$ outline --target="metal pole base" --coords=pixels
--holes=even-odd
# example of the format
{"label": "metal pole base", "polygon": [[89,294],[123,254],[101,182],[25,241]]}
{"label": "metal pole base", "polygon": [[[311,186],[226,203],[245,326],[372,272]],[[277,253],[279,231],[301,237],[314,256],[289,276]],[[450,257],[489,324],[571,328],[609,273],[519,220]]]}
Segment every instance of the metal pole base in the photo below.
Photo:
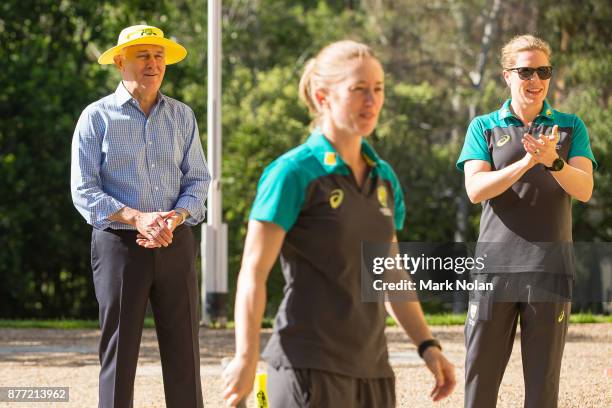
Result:
{"label": "metal pole base", "polygon": [[204,304],[204,311],[200,325],[211,328],[227,328],[227,312],[226,308],[227,300],[227,293],[213,292],[207,292]]}

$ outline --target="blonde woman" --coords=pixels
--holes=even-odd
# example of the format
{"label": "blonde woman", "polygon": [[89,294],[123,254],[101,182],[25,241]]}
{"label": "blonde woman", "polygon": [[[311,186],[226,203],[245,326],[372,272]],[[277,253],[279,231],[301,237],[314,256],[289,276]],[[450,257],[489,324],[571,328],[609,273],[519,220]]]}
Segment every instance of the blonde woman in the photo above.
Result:
{"label": "blonde woman", "polygon": [[501,57],[504,78],[512,97],[497,111],[475,118],[470,125],[457,167],[464,172],[467,193],[473,203],[482,203],[483,209],[480,224],[479,244],[488,244],[489,249],[503,244],[497,266],[474,278],[493,282],[496,288],[493,294],[482,297],[473,296],[465,328],[467,354],[466,359],[465,407],[481,408],[495,407],[500,384],[510,355],[519,318],[521,327],[521,349],[525,382],[525,408],[551,408],[557,406],[561,362],[567,329],[573,280],[571,263],[551,251],[561,255],[572,240],[571,200],[589,201],[593,188],[593,168],[596,164],[585,125],[577,116],[554,110],[546,99],[553,70],[550,47],[545,41],[530,35],[522,35],[514,38],[503,47]]}
{"label": "blonde woman", "polygon": [[436,379],[431,398],[438,400],[450,394],[455,384],[454,369],[441,352],[440,343],[433,339],[417,302],[391,303],[367,303],[361,301],[360,277],[361,241],[391,242],[404,222],[404,203],[401,188],[391,167],[379,157],[365,139],[375,128],[384,100],[384,74],[382,66],[368,46],[352,41],[340,41],[326,47],[308,63],[300,83],[300,94],[315,118],[316,127],[305,143],[279,157],[266,168],[261,178],[251,214],[238,284],[235,309],[236,335],[236,355],[226,370],[224,397],[229,405],[236,405],[252,388],[260,349],[259,332],[266,301],[266,279],[279,253],[286,282],[284,298],[277,314],[273,334],[262,355],[269,365],[268,377],[270,405],[274,407],[395,407],[394,375],[389,363],[385,335],[385,307],[417,345],[422,356]]}

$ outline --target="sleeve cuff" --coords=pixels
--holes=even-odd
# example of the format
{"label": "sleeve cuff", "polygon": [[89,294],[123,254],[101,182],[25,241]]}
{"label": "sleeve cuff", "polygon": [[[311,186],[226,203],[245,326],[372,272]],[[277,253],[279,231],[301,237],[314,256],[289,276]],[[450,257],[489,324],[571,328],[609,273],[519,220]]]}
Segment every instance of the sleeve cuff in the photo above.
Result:
{"label": "sleeve cuff", "polygon": [[99,204],[94,207],[90,217],[92,217],[91,222],[92,226],[97,229],[103,229],[108,228],[113,221],[109,220],[111,216],[126,206],[120,202],[112,197],[108,197],[108,199],[104,202]]}
{"label": "sleeve cuff", "polygon": [[204,220],[204,212],[206,208],[204,204],[200,205],[198,201],[192,198],[188,197],[181,197],[177,202],[174,208],[182,208],[186,210],[189,214],[184,223],[186,225],[192,226],[196,225],[200,223]]}

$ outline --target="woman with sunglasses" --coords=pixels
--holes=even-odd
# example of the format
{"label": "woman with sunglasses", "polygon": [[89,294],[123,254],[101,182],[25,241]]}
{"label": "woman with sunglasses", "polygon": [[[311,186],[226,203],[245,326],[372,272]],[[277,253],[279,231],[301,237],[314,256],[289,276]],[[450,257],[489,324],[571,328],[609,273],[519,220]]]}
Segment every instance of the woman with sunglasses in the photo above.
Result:
{"label": "woman with sunglasses", "polygon": [[366,140],[375,128],[384,100],[384,70],[368,46],[352,41],[339,41],[329,45],[307,64],[300,83],[300,95],[314,117],[315,128],[305,143],[279,157],[268,166],[261,177],[250,216],[241,269],[239,274],[235,308],[236,356],[224,371],[225,385],[224,397],[229,405],[236,405],[252,388],[260,351],[259,334],[266,299],[266,279],[279,253],[286,284],[272,335],[262,355],[268,363],[268,394],[272,408],[330,407],[387,408],[395,406],[395,380],[388,358],[385,334],[385,307],[418,346],[418,351],[437,381],[430,396],[437,401],[450,394],[455,384],[454,369],[441,352],[440,345],[431,335],[418,302],[364,302],[361,297],[361,242],[390,242],[395,239],[395,231],[402,228],[405,212],[401,187],[391,167],[379,157]]}
{"label": "woman with sunglasses", "polygon": [[517,324],[520,317],[521,333],[521,349],[525,382],[525,408],[552,408],[557,406],[561,363],[570,312],[571,287],[573,282],[571,262],[560,255],[572,240],[571,199],[588,202],[593,190],[593,168],[597,165],[593,156],[586,127],[576,115],[564,113],[552,108],[546,98],[553,70],[550,63],[551,49],[545,41],[530,35],[522,35],[514,38],[501,49],[501,61],[504,78],[512,96],[499,110],[476,118],[470,124],[457,167],[465,173],[465,185],[470,201],[483,205],[478,245],[492,250],[496,258],[482,275],[472,275],[472,279],[493,282],[495,289],[489,294],[471,292],[466,327],[465,408],[495,407],[502,377],[512,350]]}

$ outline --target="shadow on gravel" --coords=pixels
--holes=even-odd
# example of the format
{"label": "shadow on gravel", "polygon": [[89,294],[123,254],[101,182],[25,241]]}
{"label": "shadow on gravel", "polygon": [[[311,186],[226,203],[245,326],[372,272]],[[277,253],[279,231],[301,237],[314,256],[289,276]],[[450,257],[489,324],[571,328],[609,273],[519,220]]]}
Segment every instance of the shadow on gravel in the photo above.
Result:
{"label": "shadow on gravel", "polygon": [[[99,364],[97,350],[99,332],[95,330],[61,330],[39,329],[0,329],[0,363],[28,366],[53,367],[72,367],[95,366]],[[234,352],[234,331],[227,329],[214,329],[200,328],[200,354],[203,365],[218,365],[223,357],[231,357]],[[581,325],[572,325],[567,335],[567,343],[612,343],[612,333],[608,326],[602,326],[603,331],[580,332]],[[139,356],[139,364],[159,364],[160,360],[155,329],[144,329]],[[462,326],[448,326],[446,327],[432,327],[433,335],[445,344],[461,348],[464,342]],[[407,336],[398,329],[394,328],[386,331],[390,351],[405,344],[411,344]],[[261,348],[265,347],[271,334],[271,329],[264,329],[261,335]],[[521,334],[517,333],[517,341]]]}
{"label": "shadow on gravel", "polygon": [[[40,329],[0,329],[0,363],[42,367],[81,367],[99,364],[98,355],[98,348],[99,332],[95,330],[62,330]],[[200,353],[203,364],[219,365],[222,358],[234,355],[234,330],[220,329],[209,329],[201,328],[200,333]],[[139,356],[139,364],[159,364],[160,358],[155,329],[144,329],[142,337]],[[270,335],[270,330],[262,332],[261,339],[262,347],[266,344]]]}
{"label": "shadow on gravel", "polygon": [[[463,344],[463,326],[441,327],[434,327],[431,327],[431,329],[433,336],[442,342],[447,343],[459,343]],[[391,331],[389,328],[386,332],[387,339],[389,343],[404,342],[411,344],[411,342],[407,335],[398,330]]]}
{"label": "shadow on gravel", "polygon": [[594,335],[579,333],[575,331],[568,331],[566,338],[566,343],[572,342],[583,343],[608,343],[612,342],[612,333],[608,332],[609,333],[601,333],[601,335]]}

